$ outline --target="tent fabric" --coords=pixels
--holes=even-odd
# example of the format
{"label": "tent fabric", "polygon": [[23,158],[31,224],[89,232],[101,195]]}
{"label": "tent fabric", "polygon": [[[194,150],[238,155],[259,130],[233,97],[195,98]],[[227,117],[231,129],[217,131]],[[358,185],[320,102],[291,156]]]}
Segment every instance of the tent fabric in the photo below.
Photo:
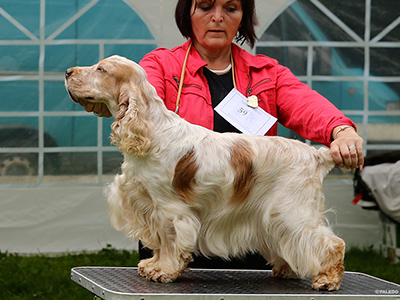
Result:
{"label": "tent fabric", "polygon": [[14,253],[69,253],[87,251],[97,251],[110,245],[118,249],[137,250],[137,242],[126,238],[123,233],[117,231],[111,226],[107,210],[106,200],[102,194],[103,187],[51,187],[47,188],[5,189],[1,191],[0,212],[0,251]]}
{"label": "tent fabric", "polygon": [[[121,232],[117,232],[111,225],[107,210],[107,205],[102,186],[81,187],[71,186],[67,187],[13,188],[1,190],[0,213],[0,252],[27,254],[35,254],[39,253],[50,254],[69,253],[98,251],[110,245],[115,249],[137,250],[138,243],[129,239]],[[327,214],[329,221],[335,232],[345,240],[347,247],[377,244],[379,240],[379,223],[378,212],[362,210],[351,205],[349,201],[353,194],[351,180],[328,180],[323,181],[327,208],[333,208],[336,213]]]}

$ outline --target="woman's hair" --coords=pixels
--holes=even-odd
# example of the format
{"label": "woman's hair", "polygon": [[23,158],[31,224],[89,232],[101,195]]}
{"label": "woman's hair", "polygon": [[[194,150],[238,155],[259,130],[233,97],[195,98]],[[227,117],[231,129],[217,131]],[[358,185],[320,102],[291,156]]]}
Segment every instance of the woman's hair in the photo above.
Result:
{"label": "woman's hair", "polygon": [[[254,27],[257,25],[257,19],[255,11],[255,4],[254,0],[240,0],[242,6],[243,14],[241,26],[236,37],[235,38],[236,42],[243,44],[244,40],[253,48],[257,38]],[[182,35],[186,38],[193,38],[193,31],[191,23],[191,12],[192,2],[198,0],[179,0],[176,7],[175,14],[175,20],[178,27]]]}

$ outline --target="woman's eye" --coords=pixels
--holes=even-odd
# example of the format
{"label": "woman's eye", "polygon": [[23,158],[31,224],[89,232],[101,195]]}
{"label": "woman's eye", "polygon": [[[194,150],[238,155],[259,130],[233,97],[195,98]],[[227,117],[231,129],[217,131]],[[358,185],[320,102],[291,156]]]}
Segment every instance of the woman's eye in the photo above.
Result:
{"label": "woman's eye", "polygon": [[204,11],[208,11],[211,10],[212,6],[207,5],[206,5],[199,6],[200,9]]}
{"label": "woman's eye", "polygon": [[229,12],[236,12],[238,9],[239,8],[235,5],[229,5],[231,6],[227,6],[225,9]]}

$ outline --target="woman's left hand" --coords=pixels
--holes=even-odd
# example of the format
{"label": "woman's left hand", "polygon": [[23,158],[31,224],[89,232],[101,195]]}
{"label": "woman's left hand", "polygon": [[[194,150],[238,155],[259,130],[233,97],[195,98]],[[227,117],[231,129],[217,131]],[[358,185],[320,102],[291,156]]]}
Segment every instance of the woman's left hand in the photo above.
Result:
{"label": "woman's left hand", "polygon": [[335,138],[330,147],[331,154],[337,166],[354,170],[359,167],[361,171],[364,163],[363,140],[357,133],[353,128],[347,128],[344,130],[339,131],[341,126],[337,126],[333,131],[333,135]]}

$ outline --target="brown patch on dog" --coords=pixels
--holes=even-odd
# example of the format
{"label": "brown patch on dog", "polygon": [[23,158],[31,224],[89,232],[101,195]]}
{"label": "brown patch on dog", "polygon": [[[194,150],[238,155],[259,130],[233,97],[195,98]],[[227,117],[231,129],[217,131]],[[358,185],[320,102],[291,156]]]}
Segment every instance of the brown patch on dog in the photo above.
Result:
{"label": "brown patch on dog", "polygon": [[191,199],[195,192],[193,186],[195,183],[195,179],[198,168],[195,157],[195,150],[190,150],[180,159],[175,168],[174,177],[172,183],[172,185],[180,197],[185,203],[189,204],[193,201]]}
{"label": "brown patch on dog", "polygon": [[235,203],[240,204],[245,202],[249,195],[255,184],[256,179],[254,166],[252,158],[254,154],[249,144],[245,140],[241,140],[236,142],[231,149],[231,158],[230,163],[233,170],[235,174],[234,184],[234,192],[230,200],[231,203]]}

